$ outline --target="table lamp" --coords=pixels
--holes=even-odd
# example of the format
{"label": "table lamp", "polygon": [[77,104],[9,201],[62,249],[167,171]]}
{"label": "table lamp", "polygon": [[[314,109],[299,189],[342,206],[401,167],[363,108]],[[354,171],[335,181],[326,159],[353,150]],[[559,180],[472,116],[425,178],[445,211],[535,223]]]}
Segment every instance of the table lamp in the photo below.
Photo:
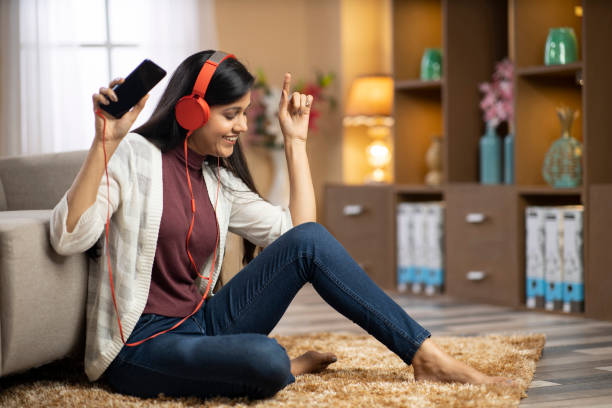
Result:
{"label": "table lamp", "polygon": [[345,126],[368,126],[367,134],[374,140],[366,147],[366,157],[373,170],[366,178],[365,182],[385,182],[385,167],[391,162],[391,152],[388,144],[390,129],[394,122],[391,116],[393,100],[393,81],[390,75],[368,75],[358,77],[353,81],[349,94],[347,106],[343,122]]}

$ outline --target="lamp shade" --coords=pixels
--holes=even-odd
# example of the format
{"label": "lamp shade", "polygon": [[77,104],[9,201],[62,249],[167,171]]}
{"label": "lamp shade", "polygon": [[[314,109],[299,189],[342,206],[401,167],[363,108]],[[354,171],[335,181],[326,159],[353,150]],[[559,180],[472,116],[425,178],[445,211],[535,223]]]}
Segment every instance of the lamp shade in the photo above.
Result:
{"label": "lamp shade", "polygon": [[393,94],[393,81],[390,76],[382,75],[376,75],[374,76],[365,76],[359,77],[353,81],[350,91],[345,114],[348,116],[390,116],[392,112]]}

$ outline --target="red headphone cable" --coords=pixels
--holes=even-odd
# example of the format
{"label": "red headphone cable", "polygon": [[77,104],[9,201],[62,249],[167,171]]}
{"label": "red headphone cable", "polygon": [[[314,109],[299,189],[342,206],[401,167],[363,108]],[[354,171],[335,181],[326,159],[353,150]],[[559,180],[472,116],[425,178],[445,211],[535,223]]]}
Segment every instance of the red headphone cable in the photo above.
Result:
{"label": "red headphone cable", "polygon": [[[117,316],[117,320],[122,342],[126,346],[137,346],[151,339],[175,329],[179,326],[187,319],[197,312],[206,298],[209,292],[216,261],[219,238],[220,233],[216,215],[218,201],[220,182],[220,158],[217,156],[217,177],[218,181],[214,211],[216,224],[217,233],[214,253],[210,273],[208,277],[203,277],[199,272],[192,258],[188,248],[189,239],[192,231],[195,218],[195,202],[187,166],[187,139],[193,131],[189,131],[185,140],[185,158],[187,179],[191,197],[192,213],[192,220],[186,241],[187,245],[187,251],[189,258],[197,273],[202,279],[207,279],[208,281],[204,294],[193,312],[186,316],[170,328],[159,332],[137,342],[126,343],[117,306],[112,275],[112,270],[110,262],[110,256],[107,255],[107,262],[109,270],[109,277],[112,297],[115,311]],[[106,146],[105,141],[106,119],[99,108],[94,113],[103,119],[103,146],[105,166],[105,170],[107,181],[107,198],[108,202],[107,211],[106,231],[105,235],[106,239],[107,253],[110,249],[109,240],[110,206],[110,187],[108,174]]]}

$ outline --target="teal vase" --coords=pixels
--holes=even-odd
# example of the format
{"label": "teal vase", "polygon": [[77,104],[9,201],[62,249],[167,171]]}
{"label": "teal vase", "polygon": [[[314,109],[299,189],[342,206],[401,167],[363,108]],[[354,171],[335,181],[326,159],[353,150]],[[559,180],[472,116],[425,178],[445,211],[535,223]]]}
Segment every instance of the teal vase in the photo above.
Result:
{"label": "teal vase", "polygon": [[582,169],[581,165],[582,153],[582,144],[570,135],[571,127],[578,114],[575,110],[566,107],[562,108],[558,108],[557,112],[560,119],[562,128],[561,137],[554,142],[548,151],[545,157],[542,170],[543,177],[547,183],[556,188],[570,188],[579,186],[582,182]]}
{"label": "teal vase", "polygon": [[487,123],[486,133],[480,138],[480,182],[483,184],[500,184],[502,180],[501,152],[502,148],[500,139],[496,133],[496,127],[489,123]]}
{"label": "teal vase", "polygon": [[504,141],[504,184],[514,184],[514,153],[515,137],[511,132],[505,136]]}

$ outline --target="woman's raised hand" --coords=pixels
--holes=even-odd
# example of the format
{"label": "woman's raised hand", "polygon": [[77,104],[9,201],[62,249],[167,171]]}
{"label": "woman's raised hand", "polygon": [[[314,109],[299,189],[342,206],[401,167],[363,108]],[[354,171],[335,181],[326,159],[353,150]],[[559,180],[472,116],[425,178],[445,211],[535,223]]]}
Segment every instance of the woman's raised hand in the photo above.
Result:
{"label": "woman's raised hand", "polygon": [[[147,94],[128,112],[118,119],[100,108],[100,114],[106,118],[106,123],[105,138],[107,142],[112,142],[119,143],[127,133],[144,107],[149,95]],[[113,101],[117,101],[117,96],[112,89],[115,85],[120,84],[124,82],[124,78],[116,78],[110,82],[109,87],[101,87],[98,93],[92,95],[94,113],[97,112],[101,105],[106,105]],[[97,114],[95,114],[95,139],[102,142],[104,129],[104,120]]]}
{"label": "woman's raised hand", "polygon": [[307,140],[308,126],[311,106],[313,101],[313,96],[294,92],[289,99],[291,75],[286,73],[284,79],[282,92],[279,107],[279,111],[278,115],[281,128],[286,143],[289,141],[301,141],[305,142]]}

